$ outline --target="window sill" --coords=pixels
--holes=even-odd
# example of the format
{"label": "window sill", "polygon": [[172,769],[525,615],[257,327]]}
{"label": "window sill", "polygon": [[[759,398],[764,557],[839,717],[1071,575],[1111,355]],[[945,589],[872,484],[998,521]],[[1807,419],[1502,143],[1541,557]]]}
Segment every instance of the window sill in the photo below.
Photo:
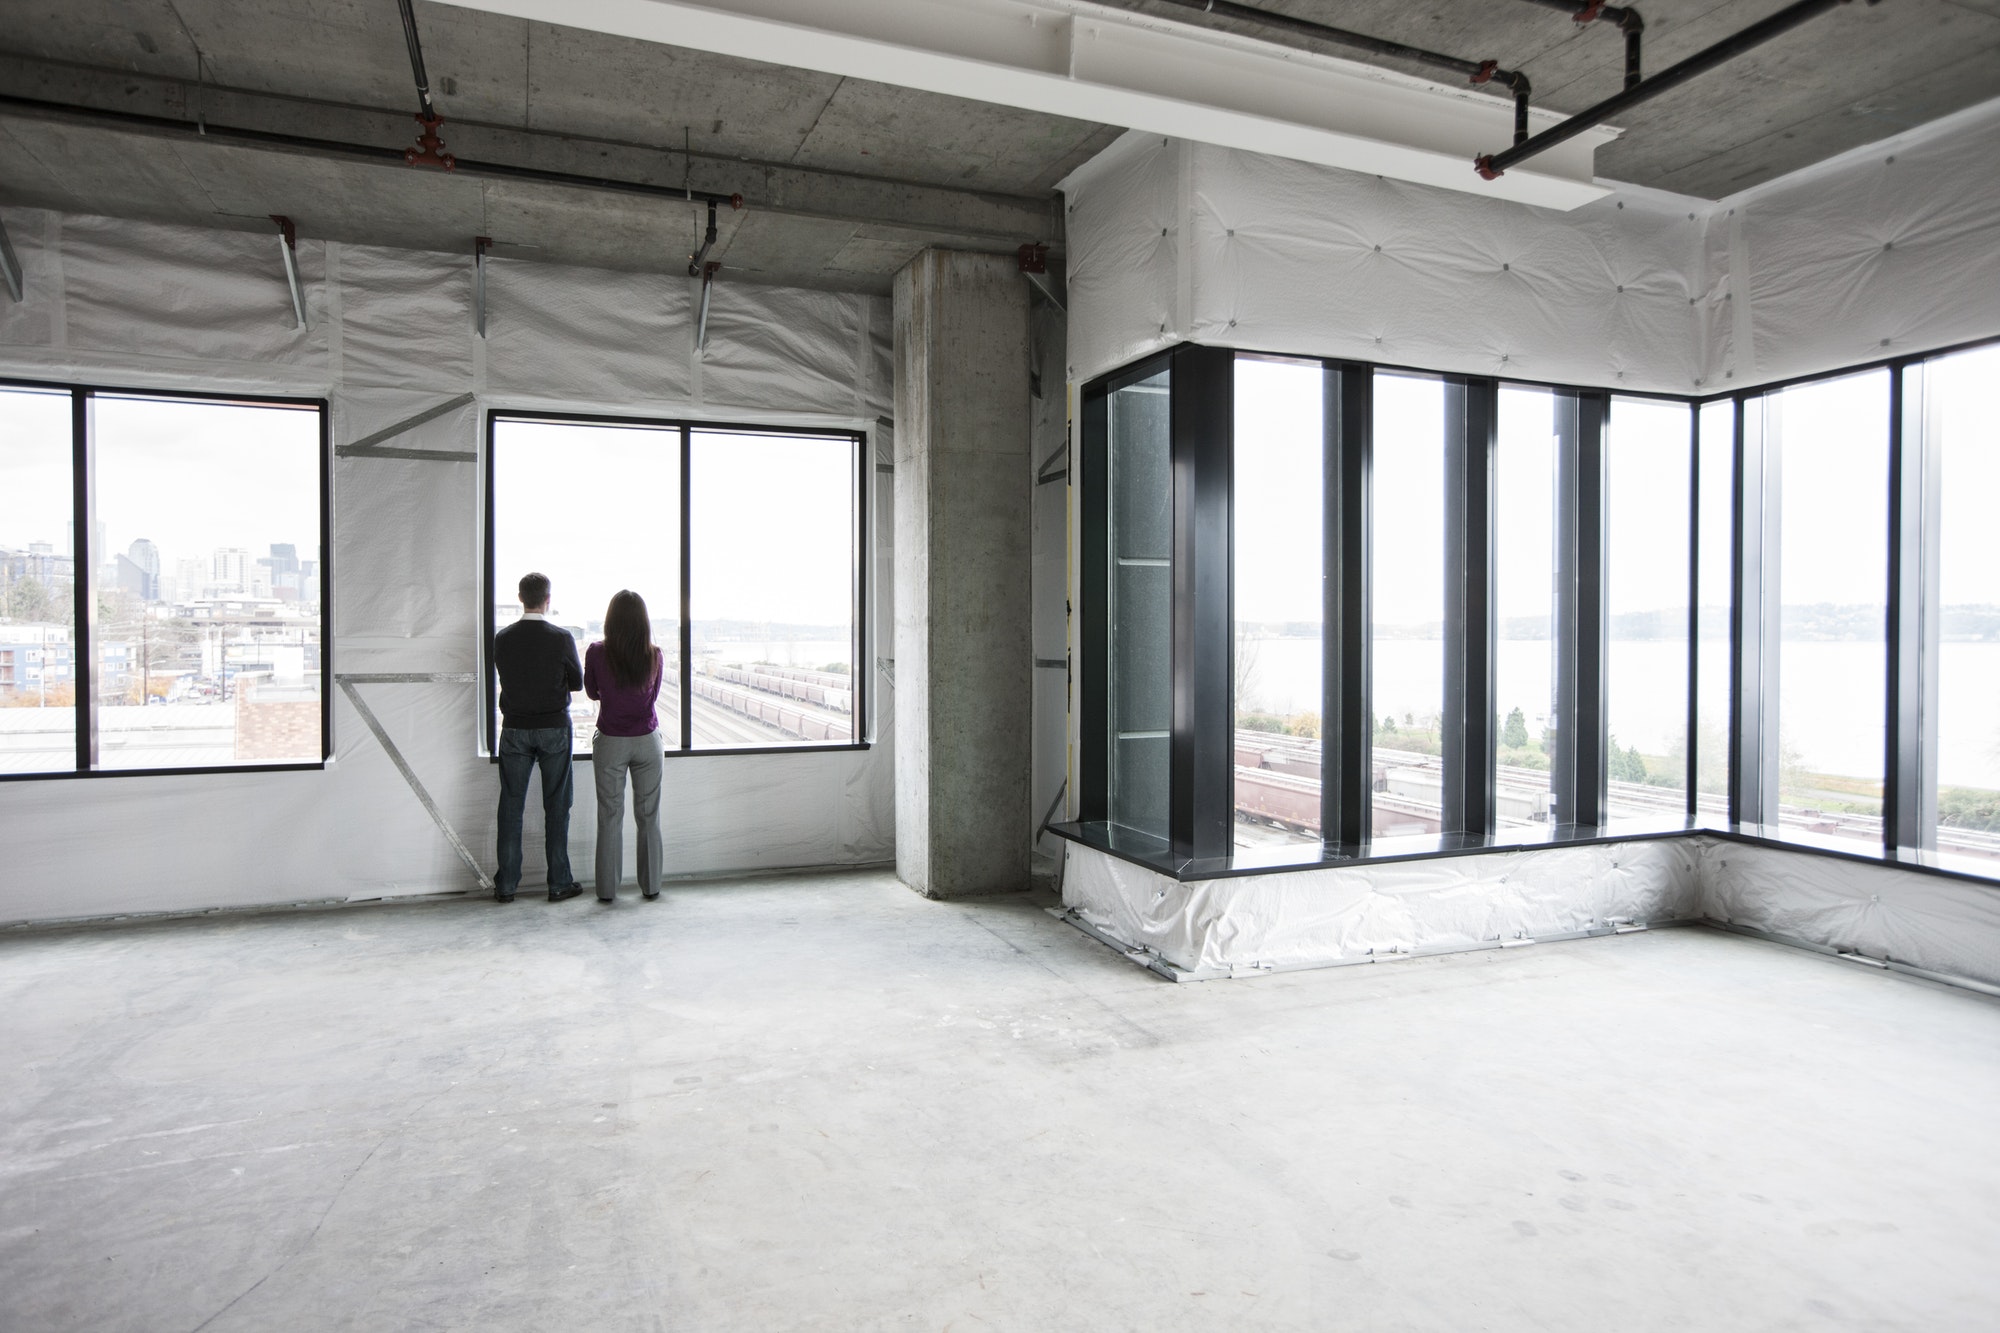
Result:
{"label": "window sill", "polygon": [[61,770],[44,772],[0,773],[0,783],[12,782],[140,777],[215,776],[224,775],[322,771],[332,766],[329,760],[274,763],[119,769]]}
{"label": "window sill", "polygon": [[1697,820],[1629,819],[1602,826],[1560,825],[1535,829],[1512,829],[1489,836],[1429,835],[1377,839],[1360,847],[1329,848],[1307,844],[1242,852],[1226,858],[1177,858],[1160,838],[1100,823],[1050,823],[1047,830],[1064,839],[1183,882],[1363,866],[1565,846],[1582,846],[1702,835],[1736,843],[1841,859],[1990,886],[2000,879],[2000,859],[1987,872],[1968,868],[1968,858],[1910,851],[1887,853],[1861,845],[1842,846],[1827,840],[1812,840],[1765,825],[1714,825]]}
{"label": "window sill", "polygon": [[[806,753],[829,753],[869,751],[873,746],[873,742],[863,742],[828,745],[824,744],[684,750],[676,748],[664,750],[664,759],[671,760],[717,757],[788,755]],[[572,755],[573,763],[589,763],[592,757],[591,752],[578,752]],[[498,764],[498,756],[490,751],[484,756],[489,764]]]}

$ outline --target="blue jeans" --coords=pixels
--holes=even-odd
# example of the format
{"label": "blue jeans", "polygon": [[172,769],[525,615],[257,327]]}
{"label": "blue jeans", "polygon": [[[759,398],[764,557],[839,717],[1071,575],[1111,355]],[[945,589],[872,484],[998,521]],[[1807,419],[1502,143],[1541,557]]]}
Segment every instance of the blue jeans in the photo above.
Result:
{"label": "blue jeans", "polygon": [[568,828],[573,793],[572,728],[566,726],[537,729],[501,728],[498,758],[501,780],[501,795],[499,804],[496,891],[504,897],[515,893],[521,877],[523,816],[530,770],[539,763],[545,820],[545,844],[549,887],[565,887],[575,882],[569,861]]}

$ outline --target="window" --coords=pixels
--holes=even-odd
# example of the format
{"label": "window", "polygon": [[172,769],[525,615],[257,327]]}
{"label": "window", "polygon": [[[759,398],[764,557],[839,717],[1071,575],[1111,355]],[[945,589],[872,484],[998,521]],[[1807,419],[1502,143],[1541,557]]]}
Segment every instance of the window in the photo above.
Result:
{"label": "window", "polygon": [[1695,500],[1698,550],[1697,641],[1695,696],[1695,814],[1708,823],[1726,823],[1730,760],[1730,623],[1734,561],[1733,510],[1735,455],[1735,402],[1726,400],[1703,405],[1699,410],[1699,493]]}
{"label": "window", "polygon": [[1555,506],[1557,455],[1554,395],[1548,391],[1506,384],[1500,388],[1495,470],[1496,762],[1495,816],[1499,827],[1546,823],[1550,820],[1551,767],[1555,753],[1555,652],[1557,549]]}
{"label": "window", "polygon": [[[667,749],[681,748],[679,670],[681,430],[676,426],[496,418],[493,423],[493,619],[496,630],[519,618],[518,581],[532,570],[552,578],[550,617],[576,637],[579,660],[588,644],[602,635],[603,618],[613,593],[633,589],[646,601],[655,641],[665,657],[657,712]],[[581,691],[571,696],[571,717],[578,753],[590,751],[597,704]]]}
{"label": "window", "polygon": [[1611,816],[1682,816],[1686,810],[1691,437],[1692,417],[1687,403],[1619,397],[1613,400],[1606,438],[1606,584],[1609,657],[1606,686],[1608,809]]}
{"label": "window", "polygon": [[1374,380],[1371,651],[1375,731],[1373,739],[1373,833],[1378,837],[1441,831],[1443,806],[1444,580],[1445,389],[1442,380],[1378,372]]}
{"label": "window", "polygon": [[1778,451],[1780,629],[1778,711],[1779,823],[1812,835],[1881,846],[1884,748],[1889,373],[1874,372],[1791,387],[1761,399],[1768,448]]}
{"label": "window", "polygon": [[[0,389],[0,648],[0,774],[172,771],[218,767],[316,765],[325,759],[328,732],[324,696],[330,665],[323,647],[325,405],[298,401],[221,399],[108,390]],[[90,502],[79,532],[71,499],[80,485]],[[90,615],[77,625],[75,583],[81,576]]]}
{"label": "window", "polygon": [[850,743],[857,737],[854,684],[859,660],[856,611],[858,444],[852,437],[791,436],[695,430],[691,437],[692,715],[695,749]]}
{"label": "window", "polygon": [[[865,735],[865,662],[861,643],[862,563],[861,435],[844,431],[780,431],[669,422],[496,413],[490,418],[488,572],[493,630],[519,616],[518,579],[533,570],[552,579],[551,616],[577,639],[579,655],[600,636],[612,594],[628,588],[644,598],[665,665],[657,712],[669,754],[858,745]],[[589,752],[597,705],[579,692],[570,706],[579,756]],[[497,696],[489,692],[489,749],[497,738]]]}
{"label": "window", "polygon": [[1239,848],[1318,843],[1321,825],[1322,650],[1324,539],[1323,498],[1325,370],[1319,363],[1238,357],[1235,363],[1233,579],[1233,696],[1235,703],[1235,846]]}
{"label": "window", "polygon": [[71,394],[57,391],[0,389],[0,774],[44,773],[73,770],[76,765],[75,703],[78,677],[75,659],[73,568],[70,537],[73,496]]}
{"label": "window", "polygon": [[1929,367],[1927,428],[1933,435],[1939,467],[1937,677],[1935,706],[1937,851],[1949,858],[1975,858],[1989,874],[2000,855],[2000,653],[2000,537],[1992,518],[1993,498],[2000,493],[2000,418],[1994,414],[1996,387],[2000,385],[2000,345],[1934,360]]}

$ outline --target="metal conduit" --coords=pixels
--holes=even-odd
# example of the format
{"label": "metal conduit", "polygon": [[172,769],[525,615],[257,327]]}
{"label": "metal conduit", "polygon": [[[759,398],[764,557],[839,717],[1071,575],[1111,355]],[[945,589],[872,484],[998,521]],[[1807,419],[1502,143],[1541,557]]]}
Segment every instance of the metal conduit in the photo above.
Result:
{"label": "metal conduit", "polygon": [[1679,86],[1849,0],[1800,0],[1742,31],[1682,61],[1650,79],[1644,79],[1592,107],[1497,154],[1481,155],[1474,160],[1475,171],[1486,180],[1496,179],[1504,170],[1654,97]]}
{"label": "metal conduit", "polygon": [[432,119],[437,119],[430,92],[416,22],[412,0],[398,0],[412,69],[420,104],[420,117]]}
{"label": "metal conduit", "polygon": [[[197,137],[383,163],[405,163],[404,149],[315,138],[290,134],[226,126],[117,110],[80,106],[0,93],[0,108],[53,119],[79,121],[170,136]],[[744,206],[744,196],[606,178],[499,163],[457,159],[458,173],[494,179],[516,180],[674,200],[726,204],[737,210]]]}
{"label": "metal conduit", "polygon": [[1527,0],[1531,3],[1568,13],[1580,27],[1601,20],[1613,23],[1625,36],[1625,88],[1630,89],[1641,81],[1641,43],[1645,25],[1637,9],[1604,4],[1601,0]]}

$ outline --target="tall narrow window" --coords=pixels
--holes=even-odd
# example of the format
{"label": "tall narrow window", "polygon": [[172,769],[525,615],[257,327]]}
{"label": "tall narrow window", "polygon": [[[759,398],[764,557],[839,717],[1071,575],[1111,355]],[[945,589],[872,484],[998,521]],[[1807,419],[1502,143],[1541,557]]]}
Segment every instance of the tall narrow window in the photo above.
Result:
{"label": "tall narrow window", "polygon": [[[679,677],[681,429],[676,426],[501,418],[493,422],[493,628],[511,625],[522,613],[517,586],[522,575],[538,571],[552,580],[550,617],[576,637],[579,658],[590,641],[601,637],[611,595],[629,588],[645,599],[655,641],[665,658],[657,712],[667,749],[680,749]],[[580,691],[572,696],[571,715],[577,753],[590,751],[597,705]]]}
{"label": "tall narrow window", "polygon": [[857,739],[856,624],[858,441],[852,436],[697,430],[691,432],[689,515],[692,716],[694,749],[846,744]]}
{"label": "tall narrow window", "polygon": [[318,761],[323,755],[321,595],[321,415],[314,407],[100,394],[91,398],[94,513],[89,550],[96,622],[91,641],[96,766],[107,770]]}
{"label": "tall narrow window", "polygon": [[1686,403],[1630,398],[1614,399],[1607,434],[1607,531],[1606,580],[1609,657],[1606,686],[1608,807],[1611,817],[1684,817],[1687,762],[1688,632],[1690,524],[1691,412]]}
{"label": "tall narrow window", "polygon": [[75,656],[72,538],[72,394],[62,391],[0,390],[0,773],[42,773],[74,770],[77,760],[75,725],[78,674]]}
{"label": "tall narrow window", "polygon": [[1233,575],[1236,847],[1319,843],[1321,817],[1322,705],[1324,370],[1319,363],[1239,357],[1235,364]]}
{"label": "tall narrow window", "polygon": [[1778,712],[1780,825],[1806,834],[1880,846],[1884,748],[1889,378],[1884,370],[1789,388],[1762,400],[1768,442],[1779,450],[1781,631]]}
{"label": "tall narrow window", "polygon": [[1726,823],[1728,815],[1730,688],[1730,623],[1734,549],[1733,527],[1735,435],[1735,403],[1721,400],[1699,408],[1699,494],[1696,498],[1698,557],[1698,596],[1694,750],[1697,817],[1708,823]]}
{"label": "tall narrow window", "polygon": [[1374,385],[1371,645],[1375,718],[1373,832],[1378,837],[1441,831],[1443,786],[1442,731],[1444,648],[1444,384],[1438,379],[1377,372]]}
{"label": "tall narrow window", "polygon": [[1172,705],[1172,508],[1170,371],[1164,371],[1111,392],[1106,400],[1108,511],[1106,528],[1109,665],[1106,682],[1107,744],[1107,817],[1110,823],[1164,840],[1169,836]]}
{"label": "tall narrow window", "polygon": [[1551,763],[1554,755],[1554,707],[1556,543],[1555,497],[1557,457],[1553,394],[1546,390],[1504,384],[1499,391],[1495,515],[1496,663],[1496,817],[1500,828],[1546,823],[1550,816]]}
{"label": "tall narrow window", "polygon": [[1928,369],[1931,399],[1929,429],[1935,432],[1941,476],[1938,561],[1939,593],[1937,716],[1937,847],[1946,858],[1976,858],[1987,873],[2000,855],[2000,685],[2000,530],[1992,519],[1993,497],[2000,494],[2000,418],[1994,410],[2000,395],[2000,345],[1932,361]]}

